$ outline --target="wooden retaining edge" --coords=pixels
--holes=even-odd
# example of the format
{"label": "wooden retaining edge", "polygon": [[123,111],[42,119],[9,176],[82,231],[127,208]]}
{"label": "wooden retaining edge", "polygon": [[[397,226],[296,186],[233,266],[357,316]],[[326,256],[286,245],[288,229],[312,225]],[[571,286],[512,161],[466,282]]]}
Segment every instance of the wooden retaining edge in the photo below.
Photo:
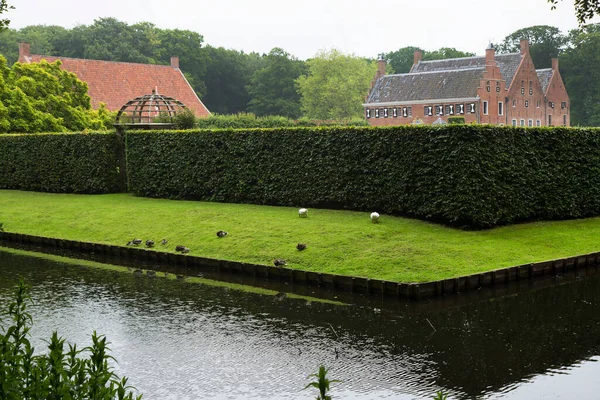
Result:
{"label": "wooden retaining edge", "polygon": [[125,246],[118,246],[61,239],[7,232],[0,232],[0,240],[19,244],[62,249],[82,253],[105,255],[130,261],[149,261],[153,263],[175,265],[207,271],[216,272],[221,275],[234,274],[252,276],[256,280],[262,279],[275,280],[287,283],[328,288],[329,290],[400,299],[419,300],[503,285],[516,281],[534,279],[538,277],[556,275],[587,268],[597,268],[600,263],[600,252],[515,266],[464,276],[422,283],[403,283],[309,271],[224,260],[213,259],[190,255],[161,252],[156,250]]}

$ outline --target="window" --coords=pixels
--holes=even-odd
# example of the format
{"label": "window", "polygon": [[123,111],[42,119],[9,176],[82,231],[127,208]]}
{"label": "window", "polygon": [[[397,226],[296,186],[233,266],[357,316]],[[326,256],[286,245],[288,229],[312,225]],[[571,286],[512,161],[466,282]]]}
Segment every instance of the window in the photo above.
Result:
{"label": "window", "polygon": [[540,108],[540,102],[538,99],[536,107],[539,108]]}
{"label": "window", "polygon": [[536,120],[536,126],[540,127],[541,125],[541,121],[540,120]]}
{"label": "window", "polygon": [[548,125],[551,126],[552,126],[552,115],[548,115]]}
{"label": "window", "polygon": [[517,120],[516,119],[512,119],[512,126],[517,126]]}
{"label": "window", "polygon": [[533,126],[533,121],[534,120],[530,119],[528,121],[528,126],[531,127]]}
{"label": "window", "polygon": [[436,108],[436,115],[443,115],[443,105],[437,105]]}
{"label": "window", "polygon": [[486,86],[487,93],[488,92],[490,92],[490,81],[487,81]]}
{"label": "window", "polygon": [[383,111],[383,117],[386,118],[388,117],[388,108],[384,108]]}
{"label": "window", "polygon": [[513,108],[516,107],[516,101],[514,98],[512,101],[512,106]]}
{"label": "window", "polygon": [[483,113],[484,115],[488,115],[488,101],[484,101],[483,104]]}
{"label": "window", "polygon": [[530,88],[529,91],[529,95],[533,95],[533,89]]}
{"label": "window", "polygon": [[530,79],[529,84],[529,95],[533,95],[532,81]]}
{"label": "window", "polygon": [[496,92],[500,92],[500,83],[498,80],[496,83]]}
{"label": "window", "polygon": [[375,118],[379,118],[379,109],[375,109]]}
{"label": "window", "polygon": [[466,112],[471,113],[475,113],[475,103],[470,103],[468,107],[468,111]]}
{"label": "window", "polygon": [[523,96],[525,92],[524,81],[523,79],[521,82],[521,93]]}
{"label": "window", "polygon": [[566,107],[566,102],[561,102],[561,109],[565,109]]}
{"label": "window", "polygon": [[449,115],[454,115],[454,105],[446,105],[446,114]]}
{"label": "window", "polygon": [[520,126],[525,126],[525,121],[526,120],[522,119],[520,121]]}
{"label": "window", "polygon": [[408,117],[412,117],[412,107],[408,107],[407,109],[407,113]]}
{"label": "window", "polygon": [[527,99],[525,102],[525,107],[527,108],[529,104],[529,102]]}
{"label": "window", "polygon": [[393,108],[393,116],[394,118],[398,117],[398,111],[397,113],[398,109],[397,108]]}
{"label": "window", "polygon": [[498,113],[499,115],[503,115],[503,102],[498,102]]}
{"label": "window", "polygon": [[429,116],[433,115],[433,107],[431,106],[425,106],[424,109],[424,114],[425,116]]}
{"label": "window", "polygon": [[366,111],[366,117],[367,119],[371,118],[371,110],[367,108]]}
{"label": "window", "polygon": [[402,110],[402,116],[404,117],[408,117],[408,114],[407,109],[405,106]]}
{"label": "window", "polygon": [[549,102],[550,109],[551,108],[555,108],[555,106],[554,102]]}
{"label": "window", "polygon": [[563,115],[563,126],[566,126],[567,124],[567,119],[566,115]]}
{"label": "window", "polygon": [[456,104],[455,108],[456,112],[456,114],[464,114],[464,104]]}

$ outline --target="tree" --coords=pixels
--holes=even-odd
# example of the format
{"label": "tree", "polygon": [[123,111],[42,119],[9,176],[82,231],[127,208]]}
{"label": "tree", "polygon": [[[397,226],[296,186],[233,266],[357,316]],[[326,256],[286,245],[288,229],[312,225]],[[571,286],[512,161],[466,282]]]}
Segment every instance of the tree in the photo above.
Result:
{"label": "tree", "polygon": [[268,55],[263,57],[264,62],[264,66],[260,69],[254,72],[250,79],[250,83],[247,87],[248,94],[251,98],[247,110],[259,116],[274,115],[279,115],[291,118],[299,118],[301,113],[300,106],[300,96],[295,87],[295,80],[305,72],[305,64],[280,48],[273,48]]}
{"label": "tree", "polygon": [[335,49],[318,52],[314,58],[307,61],[308,74],[300,76],[296,81],[297,88],[302,97],[301,104],[304,115],[309,118],[324,120],[360,118],[364,114],[362,106],[377,68],[376,63],[356,56],[352,54],[347,55]]}
{"label": "tree", "polygon": [[[4,14],[6,12],[10,9],[14,9],[14,7],[9,5],[8,4],[6,0],[0,0],[0,14]],[[7,29],[10,22],[11,21],[5,18],[4,19],[0,19],[0,31],[3,30]]]}
{"label": "tree", "polygon": [[[600,15],[600,0],[575,0],[574,2],[576,15],[580,25],[582,25],[591,19],[596,15]],[[552,9],[555,9],[557,4],[558,4],[559,0],[548,0],[548,2],[552,4]]]}
{"label": "tree", "polygon": [[518,52],[520,48],[520,39],[528,39],[530,43],[530,54],[536,68],[547,68],[551,67],[551,59],[556,58],[567,42],[567,38],[563,35],[558,28],[545,25],[538,25],[517,30],[506,37],[502,43],[497,46],[497,50],[501,53],[505,53]]}
{"label": "tree", "polygon": [[569,43],[567,48],[560,56],[560,70],[571,101],[571,125],[594,126],[600,126],[600,71],[597,67],[600,63],[600,24],[594,24],[569,32]]}
{"label": "tree", "polygon": [[389,61],[392,68],[395,73],[408,73],[412,67],[414,62],[414,51],[421,51],[423,55],[422,60],[434,60],[452,58],[459,58],[473,56],[475,55],[473,53],[465,52],[452,48],[442,48],[432,51],[425,51],[417,47],[409,46],[400,49],[394,52],[386,53],[385,58]]}

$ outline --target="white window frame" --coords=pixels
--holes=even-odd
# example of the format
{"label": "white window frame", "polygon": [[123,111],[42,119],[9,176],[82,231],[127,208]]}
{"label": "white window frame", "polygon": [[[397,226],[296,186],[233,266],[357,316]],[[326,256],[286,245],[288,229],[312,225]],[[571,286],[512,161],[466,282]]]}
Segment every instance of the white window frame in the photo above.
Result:
{"label": "white window frame", "polygon": [[393,108],[393,116],[394,118],[398,117],[397,108]]}
{"label": "white window frame", "polygon": [[533,127],[533,121],[532,119],[528,119],[528,127]]}
{"label": "white window frame", "polygon": [[456,104],[455,108],[456,110],[456,114],[464,115],[464,104]]}
{"label": "white window frame", "polygon": [[442,105],[438,105],[434,106],[436,107],[436,115],[440,115],[438,116],[444,115],[444,106]]}
{"label": "white window frame", "polygon": [[536,126],[539,127],[541,126],[541,121],[540,120],[536,120]]}
{"label": "white window frame", "polygon": [[512,126],[517,126],[517,119],[512,119]]}
{"label": "white window frame", "polygon": [[388,112],[388,108],[384,108],[383,116],[384,118],[388,118],[389,114]]}
{"label": "white window frame", "polygon": [[368,107],[366,110],[366,118],[369,119],[371,118],[371,111]]}
{"label": "white window frame", "polygon": [[403,107],[402,112],[402,116],[404,117],[408,117],[407,107]]}
{"label": "white window frame", "polygon": [[524,127],[525,125],[525,121],[524,119],[520,119],[520,125],[518,126]]}
{"label": "white window frame", "polygon": [[504,115],[504,106],[503,108],[504,103],[501,101],[499,101],[498,104],[498,113],[500,116]]}
{"label": "white window frame", "polygon": [[375,118],[380,118],[379,108],[376,108],[375,111]]}

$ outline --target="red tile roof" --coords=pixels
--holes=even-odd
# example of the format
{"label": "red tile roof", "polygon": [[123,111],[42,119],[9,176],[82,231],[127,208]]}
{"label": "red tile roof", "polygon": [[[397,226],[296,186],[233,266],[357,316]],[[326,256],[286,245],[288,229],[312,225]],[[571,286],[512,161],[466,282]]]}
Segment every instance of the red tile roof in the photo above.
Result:
{"label": "red tile roof", "polygon": [[112,111],[118,110],[130,100],[152,93],[155,88],[159,94],[177,99],[193,110],[197,117],[206,117],[211,114],[195,93],[180,69],[170,66],[82,59],[26,54],[22,54],[18,61],[27,63],[38,62],[43,59],[51,63],[57,60],[62,62],[61,68],[73,73],[81,80],[88,84],[88,93],[91,97],[92,107],[97,108],[100,102],[105,103],[108,109]]}

